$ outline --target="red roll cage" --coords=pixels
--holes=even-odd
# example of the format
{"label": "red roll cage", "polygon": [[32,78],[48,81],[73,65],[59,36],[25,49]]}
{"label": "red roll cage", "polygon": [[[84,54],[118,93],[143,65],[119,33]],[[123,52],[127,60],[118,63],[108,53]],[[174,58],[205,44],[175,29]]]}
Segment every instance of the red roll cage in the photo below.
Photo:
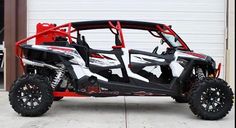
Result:
{"label": "red roll cage", "polygon": [[[36,38],[36,42],[35,43],[36,45],[40,44],[44,42],[53,42],[57,36],[60,36],[68,38],[68,42],[71,43],[74,41],[71,39],[76,39],[79,37],[75,37],[71,35],[71,33],[82,30],[97,29],[107,28],[111,29],[115,29],[118,33],[120,37],[121,43],[121,45],[112,46],[112,48],[125,48],[125,44],[123,35],[122,30],[122,28],[135,29],[148,30],[152,35],[156,37],[160,37],[160,36],[157,36],[152,33],[154,31],[159,32],[158,34],[162,33],[172,35],[177,38],[183,47],[181,48],[184,49],[189,50],[188,46],[187,46],[181,38],[172,30],[170,26],[163,24],[162,24],[147,22],[131,21],[115,20],[105,20],[101,21],[94,21],[74,22],[65,24],[58,26],[54,24],[50,24],[44,23],[43,24],[39,23],[37,26],[37,31],[36,35],[34,35],[19,41],[16,44],[16,55],[21,58],[22,57],[22,53],[19,47],[21,44],[25,44],[28,41],[34,38]],[[168,42],[163,36],[160,38],[164,38],[164,40]],[[170,45],[172,44],[167,44],[171,47],[174,47]]]}

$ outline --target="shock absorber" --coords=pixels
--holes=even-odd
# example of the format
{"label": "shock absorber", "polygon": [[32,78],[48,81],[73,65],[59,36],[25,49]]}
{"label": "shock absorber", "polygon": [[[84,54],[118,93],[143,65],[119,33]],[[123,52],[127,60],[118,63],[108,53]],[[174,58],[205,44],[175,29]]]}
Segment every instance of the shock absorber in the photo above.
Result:
{"label": "shock absorber", "polygon": [[205,78],[205,76],[203,72],[202,68],[197,68],[196,70],[196,74],[198,79],[201,80]]}
{"label": "shock absorber", "polygon": [[66,68],[62,67],[56,70],[56,74],[54,78],[55,79],[53,79],[51,84],[52,88],[55,88],[63,78],[65,74],[65,69]]}

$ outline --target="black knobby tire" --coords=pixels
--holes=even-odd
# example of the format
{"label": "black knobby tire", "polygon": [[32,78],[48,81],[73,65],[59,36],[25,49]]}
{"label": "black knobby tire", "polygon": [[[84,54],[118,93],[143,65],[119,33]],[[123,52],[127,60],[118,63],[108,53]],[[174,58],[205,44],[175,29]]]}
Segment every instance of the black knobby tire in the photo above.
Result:
{"label": "black knobby tire", "polygon": [[226,116],[231,109],[233,104],[233,93],[231,89],[224,80],[217,78],[204,78],[206,79],[197,82],[191,91],[190,99],[189,102],[191,111],[200,118],[208,120],[215,120],[220,119]]}
{"label": "black knobby tire", "polygon": [[12,86],[9,93],[9,100],[12,107],[15,111],[23,116],[31,116],[31,117],[35,116],[39,116],[43,114],[48,111],[51,106],[53,102],[53,91],[49,83],[47,78],[40,75],[32,74],[28,74],[22,76],[15,81]]}
{"label": "black knobby tire", "polygon": [[189,100],[188,96],[170,96],[178,103],[188,103],[189,101]]}

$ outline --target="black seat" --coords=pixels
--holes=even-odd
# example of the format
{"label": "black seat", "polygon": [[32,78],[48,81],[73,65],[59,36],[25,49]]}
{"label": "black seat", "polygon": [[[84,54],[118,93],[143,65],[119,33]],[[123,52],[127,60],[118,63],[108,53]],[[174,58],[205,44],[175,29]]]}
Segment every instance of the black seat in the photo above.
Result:
{"label": "black seat", "polygon": [[67,38],[59,36],[58,37],[57,36],[53,42],[44,42],[40,45],[44,45],[57,46],[68,47],[69,45],[69,41],[68,43]]}
{"label": "black seat", "polygon": [[40,45],[46,45],[53,46],[57,46],[68,47],[69,45],[70,44],[66,41],[57,41],[53,42],[44,42]]}
{"label": "black seat", "polygon": [[78,44],[83,46],[87,48],[87,49],[91,49],[90,48],[86,41],[84,36],[82,36],[82,40],[78,40],[77,44],[78,42]]}
{"label": "black seat", "polygon": [[70,45],[73,46],[78,52],[81,56],[82,58],[85,62],[87,67],[89,66],[89,50],[91,49],[85,40],[85,38],[86,37],[82,36],[82,40],[79,39],[77,42],[78,43],[74,43]]}

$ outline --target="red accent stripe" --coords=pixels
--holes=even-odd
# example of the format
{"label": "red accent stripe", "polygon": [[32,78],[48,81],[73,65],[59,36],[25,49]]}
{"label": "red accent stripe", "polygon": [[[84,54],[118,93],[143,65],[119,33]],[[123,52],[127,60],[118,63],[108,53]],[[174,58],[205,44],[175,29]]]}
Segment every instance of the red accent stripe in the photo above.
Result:
{"label": "red accent stripe", "polygon": [[104,55],[103,56],[105,59],[114,60],[114,59]]}
{"label": "red accent stripe", "polygon": [[96,53],[94,53],[90,55],[90,57],[97,58],[105,59],[114,60],[114,59],[104,55],[100,55]]}
{"label": "red accent stripe", "polygon": [[96,58],[100,58],[103,59],[104,57],[98,54],[94,53],[95,54],[91,54],[90,57]]}
{"label": "red accent stripe", "polygon": [[61,96],[66,97],[88,97],[86,95],[78,94],[79,93],[64,91],[66,92],[59,92],[55,91],[54,93],[53,91],[53,96],[56,97],[63,97]]}
{"label": "red accent stripe", "polygon": [[121,49],[123,47],[121,46],[112,46],[113,49]]}

